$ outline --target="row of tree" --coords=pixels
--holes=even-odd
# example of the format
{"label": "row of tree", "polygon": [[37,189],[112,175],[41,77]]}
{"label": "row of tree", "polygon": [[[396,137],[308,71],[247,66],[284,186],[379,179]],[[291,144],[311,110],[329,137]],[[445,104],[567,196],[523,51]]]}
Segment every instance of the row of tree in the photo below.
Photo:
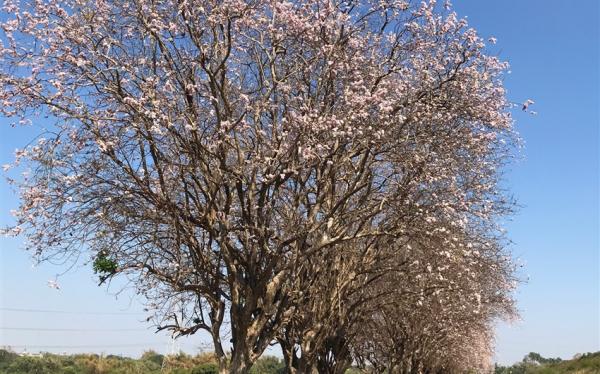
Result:
{"label": "row of tree", "polygon": [[280,344],[288,373],[342,373],[354,363],[377,373],[447,373],[489,369],[495,319],[513,316],[514,268],[497,220],[513,207],[499,186],[500,171],[516,143],[501,77],[508,65],[485,53],[485,42],[456,14],[432,1],[414,5],[407,1],[135,0],[7,0],[3,2],[0,45],[0,112],[26,123],[45,114],[56,120],[42,137],[16,155],[31,171],[18,182],[22,201],[12,233],[25,232],[31,249],[40,260],[73,260],[88,257],[103,283],[118,275],[128,277],[147,300],[157,326],[182,336],[204,331],[210,334],[221,373],[247,373],[270,344]]}

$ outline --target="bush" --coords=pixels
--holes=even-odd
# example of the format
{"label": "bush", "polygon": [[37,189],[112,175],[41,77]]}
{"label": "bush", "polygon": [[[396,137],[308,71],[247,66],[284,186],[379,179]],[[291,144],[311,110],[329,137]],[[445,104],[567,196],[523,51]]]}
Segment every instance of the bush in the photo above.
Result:
{"label": "bush", "polygon": [[285,369],[285,366],[281,359],[271,356],[266,356],[259,359],[253,366],[250,371],[250,374],[277,374],[284,373]]}
{"label": "bush", "polygon": [[0,350],[0,372],[4,372],[4,369],[10,365],[14,360],[18,358],[18,355],[15,353],[7,350],[1,349]]}
{"label": "bush", "polygon": [[217,364],[215,363],[207,363],[201,365],[194,368],[191,373],[194,374],[218,374],[219,372],[219,368]]}
{"label": "bush", "polygon": [[6,368],[5,373],[10,374],[51,374],[60,373],[62,368],[60,364],[54,360],[51,360],[45,357],[41,358],[27,357],[18,357]]}
{"label": "bush", "polygon": [[141,360],[145,361],[149,361],[154,363],[160,366],[162,366],[164,359],[164,355],[158,353],[152,350],[143,353],[142,357],[141,355]]}

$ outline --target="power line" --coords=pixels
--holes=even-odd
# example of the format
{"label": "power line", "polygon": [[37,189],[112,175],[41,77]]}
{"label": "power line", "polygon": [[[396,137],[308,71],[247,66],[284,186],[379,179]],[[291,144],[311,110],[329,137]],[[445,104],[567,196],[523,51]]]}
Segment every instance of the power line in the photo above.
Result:
{"label": "power line", "polygon": [[10,308],[0,307],[0,310],[4,311],[15,312],[43,313],[69,314],[92,315],[140,315],[140,313],[128,312],[100,312],[78,311],[54,310],[35,309],[15,308]]}
{"label": "power line", "polygon": [[39,328],[17,327],[0,327],[0,330],[8,330],[31,331],[53,331],[76,332],[112,332],[135,331],[149,331],[151,330],[143,329],[122,328],[106,329],[90,329],[68,328]]}
{"label": "power line", "polygon": [[96,345],[16,345],[8,344],[4,346],[16,347],[21,348],[21,347],[26,348],[90,348],[123,347],[147,347],[151,346],[156,347],[160,344],[156,343],[156,344],[141,343],[133,343],[129,344],[118,344]]}

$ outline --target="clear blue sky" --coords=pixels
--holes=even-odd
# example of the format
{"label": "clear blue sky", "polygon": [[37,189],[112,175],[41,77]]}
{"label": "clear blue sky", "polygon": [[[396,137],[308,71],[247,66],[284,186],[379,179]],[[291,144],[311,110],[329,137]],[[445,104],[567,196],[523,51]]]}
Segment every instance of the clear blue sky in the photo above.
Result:
{"label": "clear blue sky", "polygon": [[[506,184],[523,207],[507,225],[513,253],[526,264],[522,274],[530,279],[518,289],[517,297],[523,320],[512,326],[501,324],[498,328],[496,359],[502,363],[513,363],[532,350],[547,356],[571,357],[574,353],[600,350],[599,199],[599,49],[599,2],[595,0],[563,1],[547,0],[456,1],[454,5],[459,14],[468,17],[470,23],[485,37],[495,36],[499,42],[490,50],[510,62],[512,73],[506,77],[509,98],[518,103],[532,97],[537,116],[516,112],[517,128],[525,142],[522,161],[512,165],[506,176]],[[164,352],[170,349],[166,335],[154,335],[142,321],[145,316],[139,302],[127,290],[117,298],[95,285],[91,272],[85,268],[72,271],[59,279],[62,289],[58,291],[48,288],[46,282],[64,269],[46,264],[32,270],[28,254],[20,249],[20,240],[0,238],[0,308],[52,309],[77,312],[97,312],[121,314],[67,314],[20,312],[0,310],[0,328],[12,327],[58,329],[136,329],[134,331],[38,331],[0,329],[0,345],[77,346],[81,348],[41,348],[53,351],[99,351],[137,355],[148,347]],[[0,164],[10,162],[15,148],[22,147],[34,135],[31,129],[10,129],[0,118]],[[9,210],[17,206],[16,197],[2,180],[0,184],[0,225],[11,221]],[[180,349],[195,352],[206,339],[196,336],[179,342]]]}

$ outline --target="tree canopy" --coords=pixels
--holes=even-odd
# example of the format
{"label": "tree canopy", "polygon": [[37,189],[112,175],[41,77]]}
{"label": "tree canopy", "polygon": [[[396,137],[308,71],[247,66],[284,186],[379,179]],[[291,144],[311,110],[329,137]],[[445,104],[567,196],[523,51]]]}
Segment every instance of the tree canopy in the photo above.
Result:
{"label": "tree canopy", "polygon": [[[513,204],[499,186],[502,166],[509,160],[515,140],[502,78],[508,64],[486,53],[484,40],[451,10],[432,1],[415,4],[399,0],[370,1],[112,0],[5,0],[0,25],[0,112],[25,125],[47,115],[55,122],[33,145],[18,152],[16,162],[28,165],[31,171],[18,182],[22,199],[12,234],[25,233],[29,247],[40,260],[88,258],[103,283],[118,275],[128,277],[147,300],[157,326],[182,336],[204,330],[211,335],[221,372],[246,373],[271,343],[280,343],[288,372],[342,373],[354,362],[381,372],[455,371],[490,366],[493,320],[513,315],[514,270],[497,218],[509,213]],[[227,355],[226,338],[231,342],[231,360]]]}

